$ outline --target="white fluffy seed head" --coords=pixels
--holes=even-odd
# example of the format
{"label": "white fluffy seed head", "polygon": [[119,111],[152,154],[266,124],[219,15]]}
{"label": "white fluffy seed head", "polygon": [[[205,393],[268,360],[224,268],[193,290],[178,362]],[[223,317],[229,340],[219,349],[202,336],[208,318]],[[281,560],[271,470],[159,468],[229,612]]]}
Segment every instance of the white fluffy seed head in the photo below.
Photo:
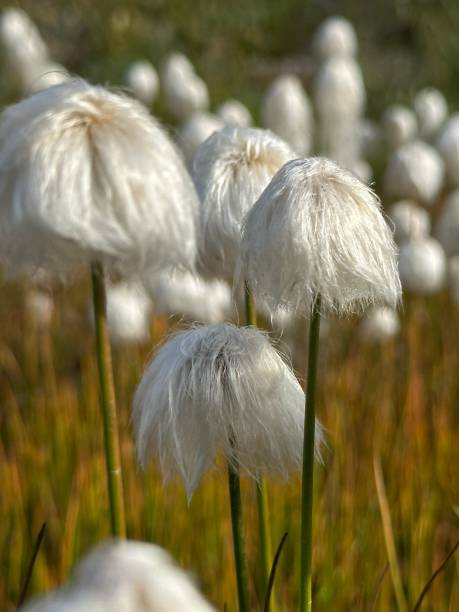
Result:
{"label": "white fluffy seed head", "polygon": [[210,113],[202,112],[196,112],[184,123],[179,132],[178,141],[185,157],[190,166],[195,154],[199,146],[210,136],[224,127],[223,121],[218,117]]}
{"label": "white fluffy seed head", "polygon": [[[115,609],[119,612],[134,612],[134,609],[124,602],[115,601],[107,596],[97,592],[66,588],[56,590],[47,596],[36,598],[23,608],[21,606],[21,612],[110,612]],[[116,608],[110,607],[111,606],[116,606]]]}
{"label": "white fluffy seed head", "polygon": [[35,93],[53,86],[69,81],[71,78],[64,66],[54,62],[48,62],[44,64],[34,65],[24,72],[23,79],[23,86],[26,93],[29,94]]}
{"label": "white fluffy seed head", "polygon": [[444,164],[441,157],[433,147],[421,141],[415,141],[406,144],[392,153],[384,175],[384,189],[387,196],[398,199],[412,199],[428,206],[432,206],[439,197],[444,181]]}
{"label": "white fluffy seed head", "polygon": [[311,149],[312,143],[313,122],[311,104],[299,78],[290,74],[283,74],[275,79],[270,86],[264,96],[262,104],[262,120],[263,126],[269,129],[282,138],[300,155],[307,155]]}
{"label": "white fluffy seed head", "polygon": [[223,121],[225,125],[232,127],[249,127],[252,123],[252,116],[246,106],[239,101],[234,99],[229,99],[220,105],[217,111],[217,116]]}
{"label": "white fluffy seed head", "polygon": [[38,30],[26,13],[18,8],[9,7],[3,10],[0,16],[0,39],[5,51],[6,57],[11,69],[15,71],[22,82],[25,87],[30,71],[35,69],[35,67],[47,64],[49,60],[47,47],[42,38]]}
{"label": "white fluffy seed head", "polygon": [[115,344],[142,343],[148,341],[150,334],[150,323],[151,303],[148,297],[142,289],[137,285],[125,283],[120,284],[107,287],[107,320],[110,336]]}
{"label": "white fluffy seed head", "polygon": [[193,265],[196,248],[195,223],[198,210],[197,197],[190,177],[178,153],[166,134],[141,103],[78,79],[42,91],[8,108],[0,118],[0,250],[11,274],[31,266],[62,270],[78,261],[98,260],[123,272],[137,271],[142,268]]}
{"label": "white fluffy seed head", "polygon": [[455,304],[459,306],[459,255],[456,255],[450,259],[448,269],[449,267],[449,276],[450,288],[451,296]]}
{"label": "white fluffy seed head", "polygon": [[438,221],[435,231],[435,235],[442,245],[446,253],[450,257],[459,254],[459,190],[454,190],[447,198],[444,203],[442,212]]}
{"label": "white fluffy seed head", "polygon": [[414,202],[409,200],[402,200],[395,203],[390,209],[389,214],[390,218],[394,225],[394,237],[397,243],[400,244],[408,240],[425,238],[429,235],[431,225],[429,213]]}
{"label": "white fluffy seed head", "polygon": [[459,185],[459,114],[455,114],[449,119],[440,133],[437,143],[437,147],[444,160],[448,179],[451,184],[456,186]]}
{"label": "white fluffy seed head", "polygon": [[353,26],[346,18],[339,16],[332,16],[323,21],[316,33],[313,40],[313,48],[316,56],[321,60],[326,60],[333,57],[343,57],[356,55],[358,48],[358,44],[356,34]]}
{"label": "white fluffy seed head", "polygon": [[400,283],[397,271],[397,251],[391,232],[382,214],[380,202],[376,195],[353,174],[323,157],[291,161],[284,165],[273,178],[245,219],[238,276],[247,279],[257,299],[265,299],[272,308],[285,307],[308,314],[317,295],[321,294],[323,310],[344,314],[361,310],[368,305],[382,303],[395,306],[400,296]]}
{"label": "white fluffy seed head", "polygon": [[446,278],[447,264],[445,254],[441,245],[436,239],[430,237],[422,239],[409,241],[402,244],[400,248],[399,261],[399,267],[400,277],[404,288],[414,293],[423,294],[430,294],[440,291],[444,286]]}
{"label": "white fluffy seed head", "polygon": [[171,113],[178,119],[183,121],[200,111],[205,111],[209,106],[209,96],[207,87],[204,81],[195,73],[194,68],[190,61],[183,55],[179,53],[172,53],[165,61],[161,70],[161,85],[164,92],[166,106]]}
{"label": "white fluffy seed head", "polygon": [[414,112],[409,108],[399,105],[393,105],[386,109],[382,118],[382,128],[386,142],[391,149],[396,149],[409,142],[415,139],[418,131],[416,116]]}
{"label": "white fluffy seed head", "polygon": [[231,289],[226,282],[218,280],[206,280],[190,273],[177,271],[173,273],[169,271],[164,271],[157,274],[147,276],[144,280],[145,286],[153,301],[155,313],[162,315],[176,315],[183,316],[190,321],[206,323],[218,323],[229,319],[233,313]]}
{"label": "white fluffy seed head", "polygon": [[418,92],[414,99],[414,107],[418,122],[420,135],[425,138],[431,138],[436,135],[448,116],[448,108],[446,100],[442,93],[438,90],[434,88],[425,88]]}
{"label": "white fluffy seed head", "polygon": [[201,227],[200,262],[206,274],[226,278],[232,281],[240,247],[242,219],[258,198],[273,176],[284,163],[296,156],[286,143],[269,131],[252,128],[228,128],[215,133],[202,144],[196,154],[193,165],[193,176],[201,203]]}
{"label": "white fluffy seed head", "polygon": [[370,342],[380,342],[396,336],[400,330],[400,321],[397,312],[392,308],[385,306],[380,306],[370,309],[366,314],[360,325],[360,333],[363,340]]}
{"label": "white fluffy seed head", "polygon": [[27,315],[32,322],[39,328],[44,329],[48,329],[51,325],[54,312],[54,301],[51,295],[39,289],[32,289],[27,292],[26,297],[25,307]]}
{"label": "white fluffy seed head", "polygon": [[149,62],[145,60],[139,60],[130,64],[125,75],[125,81],[127,86],[133,93],[135,97],[149,107],[152,105],[158,94],[159,88],[159,77],[153,65]]}
{"label": "white fluffy seed head", "polygon": [[351,165],[350,169],[364,184],[370,185],[373,179],[373,170],[369,162],[363,159],[358,159]]}
{"label": "white fluffy seed head", "polygon": [[[262,475],[287,474],[301,465],[304,415],[304,394],[293,373],[270,343],[266,335],[254,328],[240,328],[225,324],[191,329],[177,334],[160,349],[146,370],[136,393],[134,404],[134,419],[138,456],[143,466],[153,457],[158,457],[165,480],[177,474],[183,478],[189,499],[204,473],[213,466],[218,452],[222,451],[230,463],[239,467],[256,478]],[[317,424],[316,453],[320,447],[321,431]]]}

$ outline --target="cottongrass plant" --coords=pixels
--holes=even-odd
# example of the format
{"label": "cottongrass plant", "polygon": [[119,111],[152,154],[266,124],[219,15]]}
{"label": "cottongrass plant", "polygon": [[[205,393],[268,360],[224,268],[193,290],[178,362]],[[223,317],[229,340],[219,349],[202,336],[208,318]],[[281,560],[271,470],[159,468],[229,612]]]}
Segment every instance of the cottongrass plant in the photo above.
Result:
{"label": "cottongrass plant", "polygon": [[191,168],[193,159],[199,146],[210,136],[215,132],[225,127],[225,125],[222,119],[217,116],[207,112],[200,111],[191,115],[180,128],[177,139],[187,162]]}
{"label": "cottongrass plant", "polygon": [[430,139],[434,138],[448,117],[448,106],[445,98],[441,92],[434,88],[428,87],[421,90],[415,95],[413,103],[414,109],[416,114],[419,127],[420,136],[426,139]]}
{"label": "cottongrass plant", "polygon": [[108,541],[98,545],[78,564],[68,585],[43,598],[30,603],[23,612],[115,612],[203,612],[211,612],[215,610],[199,592],[190,577],[176,565],[170,556],[158,546],[141,542],[127,541]]}
{"label": "cottongrass plant", "polygon": [[[136,393],[133,412],[138,456],[143,467],[154,457],[158,457],[165,481],[178,474],[182,477],[188,498],[192,495],[204,473],[214,466],[218,453],[222,452],[227,459],[239,604],[241,612],[250,610],[242,522],[239,474],[241,469],[256,479],[263,475],[285,475],[301,466],[304,410],[304,394],[293,373],[270,343],[266,335],[254,328],[224,324],[197,328],[180,332],[169,340],[158,352],[146,370]],[[321,437],[320,426],[317,424],[316,453],[318,455]]]}
{"label": "cottongrass plant", "polygon": [[443,158],[445,163],[447,177],[450,184],[454,186],[459,186],[459,114],[455,114],[447,121],[440,133],[435,145]]}
{"label": "cottongrass plant", "polygon": [[447,260],[443,249],[440,243],[435,239],[431,237],[424,237],[426,238],[414,239],[403,243],[400,248],[399,261],[399,268],[400,276],[403,286],[409,291],[416,294],[432,294],[441,290],[445,285],[447,277]]}
{"label": "cottongrass plant", "polygon": [[360,334],[362,339],[367,342],[383,342],[396,336],[400,330],[400,320],[398,314],[394,309],[387,306],[378,306],[370,309],[365,315],[360,326]]}
{"label": "cottongrass plant", "polygon": [[438,198],[444,183],[445,171],[443,160],[436,150],[431,146],[421,141],[414,141],[404,145],[392,153],[384,174],[384,190],[388,197],[403,199],[412,199],[428,206],[432,206]]}
{"label": "cottongrass plant", "polygon": [[160,74],[161,86],[164,96],[166,106],[169,112],[177,119],[183,121],[191,117],[195,113],[205,111],[209,108],[209,96],[207,87],[204,81],[197,75],[193,66],[189,59],[181,53],[173,53],[167,57],[162,66]]}
{"label": "cottongrass plant", "polygon": [[256,297],[263,299],[273,308],[288,308],[311,315],[307,385],[308,408],[305,413],[303,458],[300,604],[300,611],[311,610],[313,470],[315,442],[315,399],[320,321],[321,312],[333,312],[347,314],[358,312],[371,305],[386,304],[395,308],[401,292],[397,268],[397,250],[390,230],[382,214],[380,202],[374,193],[351,173],[342,169],[333,162],[322,158],[288,161],[277,173],[246,217],[243,233],[239,274],[247,280]]}
{"label": "cottongrass plant", "polygon": [[382,119],[382,130],[386,143],[391,150],[395,150],[409,142],[413,141],[416,137],[418,133],[418,128],[416,116],[412,109],[401,105],[392,105],[385,110]]}
{"label": "cottongrass plant", "polygon": [[459,190],[455,190],[449,194],[444,203],[443,208],[435,228],[435,235],[441,243],[446,253],[450,257],[459,254]]}
{"label": "cottongrass plant", "polygon": [[239,101],[235,99],[229,99],[220,105],[217,110],[216,113],[224,123],[225,125],[233,127],[250,127],[253,122],[251,114],[247,107]]}
{"label": "cottongrass plant", "polygon": [[150,337],[150,316],[152,309],[152,305],[151,301],[140,285],[125,282],[107,286],[107,319],[109,334],[113,343],[121,345],[135,343],[144,343],[148,341]]}
{"label": "cottongrass plant", "polygon": [[353,26],[350,21],[340,16],[331,16],[322,22],[314,36],[313,43],[314,53],[319,60],[326,60],[335,57],[352,57],[357,54],[358,46],[357,37]]}
{"label": "cottongrass plant", "polygon": [[147,107],[151,107],[158,95],[159,91],[159,77],[153,65],[148,60],[139,60],[130,64],[127,69],[125,76],[125,82],[127,86],[132,92],[137,99],[144,103]]}
{"label": "cottongrass plant", "polygon": [[389,211],[390,220],[394,227],[394,237],[397,243],[400,244],[408,240],[427,237],[430,233],[431,223],[428,211],[410,200],[400,200],[392,205]]}
{"label": "cottongrass plant", "polygon": [[178,154],[166,134],[150,116],[144,106],[129,98],[78,79],[40,92],[6,109],[0,117],[0,217],[1,255],[7,271],[13,274],[40,268],[67,272],[82,261],[91,265],[96,336],[112,529],[114,535],[124,535],[124,513],[115,398],[106,316],[105,269],[126,273],[143,269],[177,265],[188,266],[193,263],[196,249],[195,228],[197,201],[192,182]]}

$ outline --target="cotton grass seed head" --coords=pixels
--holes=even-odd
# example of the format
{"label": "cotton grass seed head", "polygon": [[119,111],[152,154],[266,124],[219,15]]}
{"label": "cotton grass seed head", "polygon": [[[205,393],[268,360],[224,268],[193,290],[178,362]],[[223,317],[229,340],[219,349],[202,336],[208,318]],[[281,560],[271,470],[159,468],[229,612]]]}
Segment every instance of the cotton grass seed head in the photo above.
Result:
{"label": "cotton grass seed head", "polygon": [[253,121],[249,110],[240,101],[233,99],[229,99],[218,107],[217,112],[217,116],[223,121],[225,125],[232,127],[249,127]]}
{"label": "cotton grass seed head", "polygon": [[456,186],[459,185],[459,114],[455,114],[447,121],[440,134],[436,144],[438,149],[444,160],[448,179],[451,184]]}
{"label": "cotton grass seed head", "polygon": [[446,253],[450,257],[459,254],[459,190],[455,190],[449,194],[444,203],[442,211],[435,230],[435,235],[442,245]]}
{"label": "cotton grass seed head", "polygon": [[157,97],[159,89],[159,78],[155,69],[151,63],[145,60],[140,60],[130,64],[126,72],[125,79],[126,85],[133,93],[135,97],[149,107]]}
{"label": "cotton grass seed head", "polygon": [[17,273],[21,268],[33,266],[62,270],[78,261],[98,260],[123,272],[136,272],[142,268],[193,265],[196,246],[195,230],[198,202],[192,181],[180,157],[166,134],[141,103],[79,79],[40,92],[8,108],[0,117],[0,251],[11,273]]}
{"label": "cotton grass seed head", "polygon": [[193,165],[193,176],[200,200],[201,208],[201,234],[200,257],[203,270],[206,274],[218,276],[232,280],[239,253],[242,220],[247,211],[251,208],[273,176],[286,161],[296,156],[286,143],[269,131],[252,128],[226,128],[215,133],[202,144],[196,154]]}
{"label": "cotton grass seed head", "polygon": [[358,45],[357,39],[353,25],[346,19],[340,16],[332,16],[323,21],[316,33],[313,40],[313,46],[315,54],[320,60],[325,60],[334,57],[340,57],[353,56],[357,53]]}
{"label": "cotton grass seed head", "polygon": [[275,79],[268,89],[263,99],[262,110],[262,120],[263,126],[269,129],[282,138],[295,150],[298,155],[307,155],[310,151],[312,142],[313,122],[311,104],[299,78],[290,74],[283,74]]}
{"label": "cotton grass seed head", "polygon": [[421,90],[416,95],[413,103],[417,118],[419,127],[419,131],[422,137],[427,138],[432,138],[438,131],[445,121],[448,115],[448,108],[446,100],[442,93],[437,89],[428,87]]}
{"label": "cotton grass seed head", "polygon": [[177,53],[173,53],[167,58],[163,64],[161,72],[161,84],[165,99],[166,106],[171,114],[178,119],[184,121],[190,117],[195,113],[207,110],[209,106],[209,96],[207,87],[204,81],[196,74],[193,66],[189,60],[183,54]]}
{"label": "cotton grass seed head", "polygon": [[424,238],[429,235],[431,225],[429,213],[423,208],[418,205],[413,201],[407,200],[401,200],[392,205],[389,211],[389,215],[394,227],[394,236],[397,243],[400,244],[408,240]]}
{"label": "cotton grass seed head", "polygon": [[363,340],[367,342],[382,342],[396,336],[400,330],[400,321],[397,312],[392,308],[385,306],[379,306],[369,310],[362,321],[360,327],[360,334]]}
{"label": "cotton grass seed head", "polygon": [[150,324],[151,302],[145,292],[137,284],[122,283],[107,287],[107,319],[110,336],[115,344],[120,344],[139,343],[146,342],[150,336]]}
{"label": "cotton grass seed head", "polygon": [[384,176],[384,188],[387,196],[399,199],[413,199],[427,206],[432,206],[440,195],[444,180],[444,165],[441,157],[433,147],[421,141],[415,141],[406,144],[391,154]]}
{"label": "cotton grass seed head", "polygon": [[346,314],[361,310],[368,305],[383,303],[395,306],[400,296],[400,283],[397,270],[397,250],[390,230],[382,214],[380,203],[376,195],[353,174],[324,157],[290,161],[279,170],[245,219],[238,275],[247,279],[257,299],[264,299],[272,309],[282,307],[308,314],[317,295],[321,294],[323,310]]}
{"label": "cotton grass seed head", "polygon": [[409,241],[401,245],[399,259],[399,265],[400,277],[404,288],[416,294],[430,294],[438,292],[444,287],[447,274],[447,260],[443,249],[440,243],[432,237],[422,239]]}
{"label": "cotton grass seed head", "polygon": [[[301,466],[304,416],[304,394],[294,374],[271,345],[266,335],[254,328],[240,328],[227,324],[196,328],[181,332],[169,340],[158,352],[146,370],[136,393],[134,404],[134,420],[138,455],[143,467],[154,457],[158,457],[165,480],[178,474],[182,477],[188,497],[191,497],[203,474],[213,466],[218,452],[222,451],[230,463],[241,468],[253,476],[279,474],[283,475]],[[317,450],[320,444],[321,432],[317,426]]]}
{"label": "cotton grass seed head", "polygon": [[386,109],[382,118],[382,128],[386,142],[391,149],[396,149],[409,142],[415,139],[418,131],[417,121],[415,113],[409,108],[401,105],[393,105]]}
{"label": "cotton grass seed head", "polygon": [[210,136],[224,127],[223,121],[215,115],[205,112],[195,112],[181,127],[178,136],[178,141],[187,162],[191,166],[198,147]]}

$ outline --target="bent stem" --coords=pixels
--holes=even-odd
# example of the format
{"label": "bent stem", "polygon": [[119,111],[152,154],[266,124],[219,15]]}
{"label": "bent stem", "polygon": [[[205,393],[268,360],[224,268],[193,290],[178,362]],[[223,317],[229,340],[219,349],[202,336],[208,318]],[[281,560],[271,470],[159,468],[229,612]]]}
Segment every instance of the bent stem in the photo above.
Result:
{"label": "bent stem", "polygon": [[91,268],[96,344],[96,352],[100,387],[101,409],[103,420],[104,442],[109,498],[111,525],[111,532],[113,536],[124,538],[126,534],[124,509],[123,490],[120,455],[117,416],[111,353],[106,314],[106,303],[105,280],[103,267],[100,263],[92,262]]}
{"label": "bent stem", "polygon": [[247,562],[245,550],[242,511],[239,470],[235,467],[228,463],[228,478],[231,514],[234,552],[239,606],[239,612],[249,612],[250,608],[249,602],[248,581]]}
{"label": "bent stem", "polygon": [[312,521],[313,499],[314,451],[315,443],[315,407],[318,353],[319,345],[320,317],[320,296],[318,295],[314,301],[310,325],[307,376],[306,400],[304,430],[302,486],[301,517],[301,563],[300,586],[300,612],[310,612],[312,608],[312,546],[313,526]]}
{"label": "bent stem", "polygon": [[[260,476],[256,486],[257,509],[258,517],[259,545],[259,561],[261,570],[262,582],[262,593],[266,593],[271,566],[272,552],[272,542],[270,529],[269,508],[267,492],[267,488],[264,479]],[[257,327],[257,321],[255,305],[249,288],[246,282],[245,287],[245,313],[246,324]],[[277,608],[274,593],[273,593],[269,604],[271,612],[276,612]]]}

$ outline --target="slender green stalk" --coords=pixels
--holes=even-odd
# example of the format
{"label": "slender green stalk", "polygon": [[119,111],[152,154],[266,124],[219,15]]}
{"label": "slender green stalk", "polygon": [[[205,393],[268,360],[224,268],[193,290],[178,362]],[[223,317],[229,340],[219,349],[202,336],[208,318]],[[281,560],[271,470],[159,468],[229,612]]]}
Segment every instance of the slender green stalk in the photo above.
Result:
{"label": "slender green stalk", "polygon": [[304,430],[303,459],[301,513],[301,563],[300,586],[300,612],[310,612],[312,608],[312,560],[313,528],[312,520],[313,498],[314,455],[315,439],[315,410],[317,369],[319,342],[320,320],[320,296],[317,296],[314,302],[310,325],[307,376],[306,404]]}
{"label": "slender green stalk", "polygon": [[[261,476],[257,483],[256,490],[258,520],[259,540],[259,561],[261,570],[262,582],[262,593],[266,593],[268,586],[268,581],[271,567],[272,551],[272,543],[270,527],[268,498],[266,484]],[[245,304],[246,324],[257,327],[257,319],[254,301],[247,284],[245,286]],[[274,595],[273,594],[269,603],[271,612],[276,612],[277,608]]]}
{"label": "slender green stalk", "polygon": [[106,315],[106,303],[105,282],[103,266],[98,263],[92,263],[91,267],[96,341],[96,349],[99,377],[102,415],[103,419],[104,440],[111,523],[111,531],[113,536],[122,537],[126,536],[125,525],[123,490],[118,431],[118,427],[111,352]]}
{"label": "slender green stalk", "polygon": [[228,478],[231,513],[234,551],[238,596],[239,606],[239,612],[250,612],[248,584],[247,562],[245,550],[243,522],[239,472],[236,468],[228,464]]}

